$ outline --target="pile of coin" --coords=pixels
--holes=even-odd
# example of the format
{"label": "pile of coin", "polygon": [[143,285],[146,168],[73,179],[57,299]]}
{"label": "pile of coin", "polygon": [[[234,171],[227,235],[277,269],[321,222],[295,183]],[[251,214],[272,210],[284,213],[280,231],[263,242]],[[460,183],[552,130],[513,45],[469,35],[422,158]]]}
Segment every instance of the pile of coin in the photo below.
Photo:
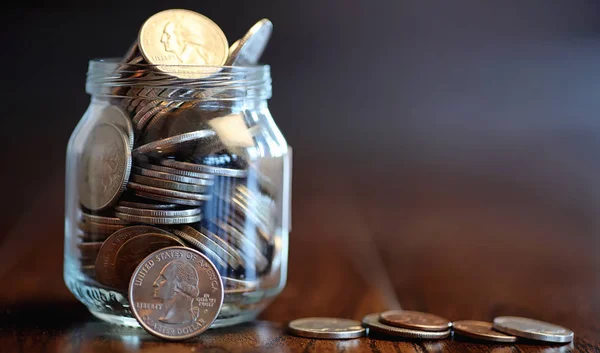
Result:
{"label": "pile of coin", "polygon": [[346,319],[319,317],[307,318],[291,321],[288,325],[288,330],[291,334],[302,337],[326,339],[347,339],[361,337],[367,333],[380,338],[422,340],[435,340],[449,338],[452,334],[480,341],[512,343],[522,339],[553,343],[567,343],[573,341],[574,333],[570,330],[560,326],[532,319],[508,316],[495,318],[493,323],[470,320],[452,322],[439,316],[428,313],[404,310],[393,310],[380,313],[367,314],[361,322]]}
{"label": "pile of coin", "polygon": [[184,247],[193,250],[178,251],[208,261],[218,276],[225,297],[253,291],[260,287],[262,277],[279,264],[275,231],[276,197],[269,179],[250,163],[255,147],[250,134],[234,145],[223,139],[236,137],[240,129],[249,129],[252,122],[246,121],[237,104],[239,96],[248,94],[240,86],[240,77],[235,76],[236,67],[257,65],[272,33],[272,24],[267,18],[260,21],[230,47],[221,29],[205,16],[189,10],[174,9],[160,12],[147,19],[140,29],[139,36],[109,79],[113,82],[112,97],[95,112],[78,164],[78,191],[80,206],[77,223],[79,240],[76,245],[82,273],[107,288],[124,292],[133,284],[132,275],[148,255],[165,248]]}

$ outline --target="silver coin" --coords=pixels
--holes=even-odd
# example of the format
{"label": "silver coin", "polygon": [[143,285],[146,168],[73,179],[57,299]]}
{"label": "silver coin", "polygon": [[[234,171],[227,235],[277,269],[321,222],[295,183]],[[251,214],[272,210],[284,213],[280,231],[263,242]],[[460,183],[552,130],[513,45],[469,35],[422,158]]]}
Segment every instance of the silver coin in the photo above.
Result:
{"label": "silver coin", "polygon": [[207,186],[198,185],[182,183],[156,178],[133,174],[131,177],[131,181],[142,184],[159,188],[169,189],[177,191],[187,192],[194,193],[205,193],[207,190]]}
{"label": "silver coin", "polygon": [[257,64],[267,45],[271,36],[273,28],[273,24],[267,19],[262,19],[250,28],[250,30],[239,40],[233,44],[230,48],[229,56],[225,64],[227,66],[251,66]]}
{"label": "silver coin", "polygon": [[[221,251],[217,249],[217,248],[205,245],[205,243],[180,230],[174,229],[172,233],[178,236],[192,247],[198,250],[207,256],[217,267],[222,268],[227,268],[228,264],[222,257],[216,253]],[[215,251],[212,250],[215,249]]]}
{"label": "silver coin", "polygon": [[145,168],[133,167],[133,171],[135,174],[159,179],[194,185],[209,186],[213,184],[212,180],[193,178],[165,172],[148,169]]}
{"label": "silver coin", "polygon": [[133,127],[131,121],[129,117],[122,109],[117,106],[113,105],[106,105],[100,113],[98,121],[102,123],[108,123],[113,124],[118,127],[128,136],[128,141],[129,143],[128,147],[130,151],[134,144],[134,132]]}
{"label": "silver coin", "polygon": [[248,176],[248,171],[245,169],[237,169],[218,167],[211,166],[200,164],[190,163],[186,162],[182,162],[169,159],[162,159],[158,162],[162,165],[169,167],[195,172],[206,173],[220,176],[242,178]]}
{"label": "silver coin", "polygon": [[219,227],[223,231],[216,234],[219,238],[232,245],[248,263],[254,263],[259,272],[264,271],[268,265],[268,259],[263,254],[253,241],[244,236],[244,234],[238,231],[231,226],[225,224],[220,221]]}
{"label": "silver coin", "polygon": [[118,206],[134,208],[142,209],[157,210],[170,210],[178,208],[180,206],[173,204],[162,204],[146,203],[126,201],[119,201]]}
{"label": "silver coin", "polygon": [[115,203],[125,189],[129,177],[132,161],[128,143],[128,138],[119,127],[112,124],[102,124],[94,127],[88,138],[82,154],[80,162],[78,186],[80,202],[88,209],[93,210],[105,209]]}
{"label": "silver coin", "polygon": [[[179,230],[184,233],[200,242],[210,249],[221,258],[225,260],[232,268],[237,269],[241,267],[241,260],[239,254],[234,254],[226,249],[219,243],[210,238],[204,234],[189,226],[182,226]],[[179,235],[180,233],[173,231],[174,233]]]}
{"label": "silver coin", "polygon": [[127,188],[134,190],[161,195],[183,199],[202,201],[211,200],[211,195],[192,193],[178,191],[145,185],[133,182],[130,182],[127,184]]}
{"label": "silver coin", "polygon": [[116,211],[133,215],[145,216],[150,217],[185,217],[199,215],[201,212],[201,208],[195,208],[176,210],[157,210],[140,208],[134,207],[122,206],[118,206],[114,208]]}
{"label": "silver coin", "polygon": [[507,335],[492,329],[492,324],[487,322],[468,320],[462,321],[453,321],[453,330],[455,335],[459,335],[475,339],[497,342],[517,342],[517,337],[511,335]]}
{"label": "silver coin", "polygon": [[131,304],[131,310],[142,327],[155,336],[170,340],[181,340],[193,337],[208,329],[218,316],[224,299],[224,288],[216,267],[206,256],[194,249],[182,247],[168,247],[154,252],[140,262],[133,274],[129,286],[129,300]]}
{"label": "silver coin", "polygon": [[266,253],[267,249],[267,244],[263,240],[256,232],[252,232],[249,235],[245,228],[239,229],[232,225],[222,220],[216,220],[216,225],[223,231],[227,234],[227,240],[233,243],[235,246],[244,251],[248,251],[252,252],[255,251],[250,249],[254,248],[262,254]]}
{"label": "silver coin", "polygon": [[[149,164],[138,164],[143,168],[149,170],[160,172],[167,174],[181,176],[188,178],[190,184],[207,185],[214,185],[214,175],[203,173],[191,172],[184,170],[177,169],[168,167]],[[185,181],[179,181],[181,182],[187,182]],[[150,176],[152,175],[144,174]],[[180,180],[173,180],[176,181]]]}
{"label": "silver coin", "polygon": [[223,276],[221,277],[225,290],[225,294],[239,294],[251,292],[257,290],[260,284],[260,281],[255,281],[241,280]]}
{"label": "silver coin", "polygon": [[168,203],[174,203],[179,205],[194,206],[199,206],[203,205],[204,201],[185,199],[161,195],[148,192],[138,191],[137,190],[133,192],[137,196],[144,198],[146,198],[151,200],[160,201]]}
{"label": "silver coin", "polygon": [[175,136],[145,144],[133,150],[134,155],[140,154],[151,155],[168,155],[179,150],[182,146],[191,142],[196,143],[201,140],[213,137],[217,134],[212,130],[200,130]]}
{"label": "silver coin", "polygon": [[206,236],[228,252],[229,253],[236,258],[237,262],[239,262],[242,267],[246,268],[250,268],[250,261],[245,257],[243,255],[238,249],[227,242],[217,235],[210,231],[205,228],[202,228],[200,233],[204,234]]}
{"label": "silver coin", "polygon": [[120,218],[131,222],[149,224],[163,224],[168,225],[183,224],[187,224],[199,222],[202,218],[202,215],[200,214],[192,216],[176,217],[166,217],[144,216],[134,215],[120,212],[116,212],[116,215]]}
{"label": "silver coin", "polygon": [[288,325],[288,331],[294,335],[303,337],[321,339],[351,339],[361,337],[365,335],[365,328],[362,327],[360,322],[353,320],[340,318],[318,317],[311,317],[309,318],[304,318],[291,321]]}
{"label": "silver coin", "polygon": [[85,213],[82,213],[82,217],[85,222],[92,222],[104,224],[108,224],[125,225],[129,223],[130,222],[114,217],[109,217],[94,215],[89,214]]}
{"label": "silver coin", "polygon": [[548,342],[563,343],[571,342],[574,337],[573,331],[563,327],[549,323],[528,318],[505,316],[505,317],[496,317],[493,322],[493,328],[498,331],[508,334],[524,338]]}
{"label": "silver coin", "polygon": [[374,332],[390,336],[418,339],[441,339],[449,337],[451,330],[441,331],[436,332],[416,330],[391,326],[383,323],[379,321],[380,313],[373,313],[363,317],[362,324],[369,329],[369,333]]}

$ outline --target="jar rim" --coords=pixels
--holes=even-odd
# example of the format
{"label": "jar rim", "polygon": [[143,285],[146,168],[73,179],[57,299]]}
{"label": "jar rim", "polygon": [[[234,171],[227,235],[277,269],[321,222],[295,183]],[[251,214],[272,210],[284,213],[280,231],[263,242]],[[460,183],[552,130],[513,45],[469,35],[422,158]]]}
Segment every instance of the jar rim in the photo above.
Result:
{"label": "jar rim", "polygon": [[268,99],[271,95],[270,65],[240,66],[179,65],[170,65],[123,62],[118,58],[100,58],[90,60],[87,73],[86,92],[96,96],[120,96],[129,89],[139,87],[134,92],[144,89],[143,94],[150,88],[155,94],[158,89],[163,93],[167,90],[170,99]]}
{"label": "jar rim", "polygon": [[[197,65],[183,64],[179,65],[171,64],[159,64],[137,63],[132,63],[122,62],[121,58],[111,57],[106,58],[96,58],[89,60],[89,66],[101,69],[102,68],[110,68],[122,66],[127,66],[151,69],[163,68],[175,70],[179,68],[188,69],[196,68],[200,70],[213,69],[226,69],[237,72],[252,72],[261,71],[270,69],[270,65],[266,64],[262,64],[243,66],[209,65]],[[168,73],[168,71],[164,71],[162,72]]]}

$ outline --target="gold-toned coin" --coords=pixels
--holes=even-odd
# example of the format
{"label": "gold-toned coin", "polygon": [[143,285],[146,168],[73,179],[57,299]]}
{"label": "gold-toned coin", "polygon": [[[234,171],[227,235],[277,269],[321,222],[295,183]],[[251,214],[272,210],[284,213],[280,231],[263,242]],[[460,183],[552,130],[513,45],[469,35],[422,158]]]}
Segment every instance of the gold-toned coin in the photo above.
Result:
{"label": "gold-toned coin", "polygon": [[393,310],[391,311],[387,311],[380,314],[380,321],[388,325],[416,330],[429,331],[445,331],[451,328],[452,324],[449,320],[443,318],[432,314],[414,311],[402,310]]}
{"label": "gold-toned coin", "polygon": [[[229,47],[226,37],[220,28],[208,18],[196,12],[182,9],[171,9],[157,13],[146,20],[140,30],[138,39],[140,50],[147,62],[154,65],[160,70],[176,77],[187,79],[196,79],[205,77],[218,71],[218,68],[198,67],[197,65],[210,66],[222,66],[227,60]],[[184,65],[196,65],[187,69],[180,67]],[[181,65],[177,70],[168,65]]]}
{"label": "gold-toned coin", "polygon": [[493,330],[491,323],[481,321],[467,320],[461,321],[453,321],[453,328],[454,334],[471,338],[476,339],[497,342],[517,342],[517,337],[509,335]]}

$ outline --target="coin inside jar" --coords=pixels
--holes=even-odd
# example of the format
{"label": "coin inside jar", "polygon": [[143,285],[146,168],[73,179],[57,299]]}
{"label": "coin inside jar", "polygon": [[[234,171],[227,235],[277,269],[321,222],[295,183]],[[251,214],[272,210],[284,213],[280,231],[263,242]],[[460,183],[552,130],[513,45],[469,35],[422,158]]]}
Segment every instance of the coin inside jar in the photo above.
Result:
{"label": "coin inside jar", "polygon": [[179,247],[170,247],[155,251],[142,260],[134,271],[129,284],[129,299],[132,312],[142,327],[151,334],[167,340],[184,340],[198,335],[208,329],[217,317],[223,304],[224,294],[224,288],[220,277],[213,263],[201,253],[191,248]]}
{"label": "coin inside jar", "polygon": [[115,258],[116,288],[122,289],[126,289],[132,274],[139,263],[149,254],[160,249],[172,246],[184,246],[185,244],[175,236],[166,234],[156,233],[147,233],[133,237],[123,244],[118,250]]}
{"label": "coin inside jar", "polygon": [[410,329],[426,331],[445,331],[451,328],[452,323],[448,320],[433,314],[414,311],[402,310],[394,310],[390,311],[387,311],[380,314],[380,321],[385,324],[397,327],[401,327]]}

